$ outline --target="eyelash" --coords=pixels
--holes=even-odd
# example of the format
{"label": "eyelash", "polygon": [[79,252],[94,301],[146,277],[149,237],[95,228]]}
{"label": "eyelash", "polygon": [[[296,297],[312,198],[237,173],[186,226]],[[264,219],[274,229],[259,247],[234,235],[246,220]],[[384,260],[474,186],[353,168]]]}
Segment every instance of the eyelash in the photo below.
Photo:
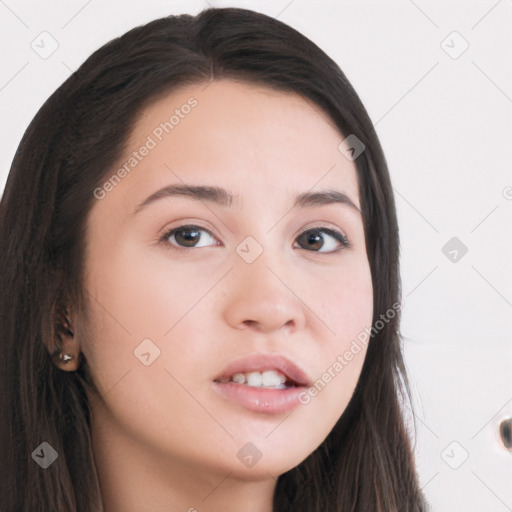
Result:
{"label": "eyelash", "polygon": [[[214,238],[216,237],[208,230],[197,225],[182,225],[169,230],[160,238],[159,242],[163,244],[167,248],[177,251],[186,251],[191,249],[198,248],[193,246],[189,247],[179,246],[170,243],[169,238],[180,231],[196,231],[205,232]],[[325,252],[303,249],[310,252],[316,252],[322,254],[333,254],[338,252],[343,249],[351,248],[351,244],[345,235],[338,231],[324,227],[316,227],[314,228],[310,228],[302,232],[297,238],[307,233],[324,233],[332,237],[341,244],[337,249]]]}

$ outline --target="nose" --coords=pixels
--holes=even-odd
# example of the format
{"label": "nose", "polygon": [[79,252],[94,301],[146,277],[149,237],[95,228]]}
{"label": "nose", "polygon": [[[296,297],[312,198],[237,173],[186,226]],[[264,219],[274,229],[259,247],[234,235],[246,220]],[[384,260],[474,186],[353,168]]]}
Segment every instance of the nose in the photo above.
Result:
{"label": "nose", "polygon": [[241,260],[236,262],[235,267],[228,277],[229,282],[225,284],[226,297],[224,305],[224,319],[233,328],[240,330],[250,329],[260,333],[268,333],[282,329],[293,332],[303,328],[305,323],[304,304],[300,298],[300,290],[296,290],[295,283],[302,282],[301,276],[293,275],[289,270],[285,272],[283,264],[278,264],[278,258],[268,256],[268,251],[264,251],[257,260],[249,264]]}

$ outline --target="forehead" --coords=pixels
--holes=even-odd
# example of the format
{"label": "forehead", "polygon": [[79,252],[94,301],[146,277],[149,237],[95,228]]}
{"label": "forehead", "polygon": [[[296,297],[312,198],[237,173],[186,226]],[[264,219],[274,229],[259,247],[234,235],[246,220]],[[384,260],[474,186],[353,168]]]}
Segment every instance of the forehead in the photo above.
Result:
{"label": "forehead", "polygon": [[235,206],[242,206],[245,196],[264,195],[269,198],[281,195],[302,193],[315,187],[336,188],[350,194],[354,202],[359,205],[355,164],[348,160],[338,148],[344,138],[327,114],[312,102],[293,92],[276,90],[263,85],[229,80],[218,80],[210,83],[183,86],[154,102],[142,112],[134,125],[125,152],[117,166],[127,168],[125,183],[127,208],[135,206],[135,202],[153,191],[156,186],[184,182],[197,185],[221,185],[234,191],[238,197]]}
{"label": "forehead", "polygon": [[[224,141],[222,148],[227,148],[241,138],[240,128],[243,127],[243,134],[251,137],[254,143],[271,141],[280,143],[311,139],[313,134],[320,131],[327,145],[332,137],[338,139],[340,135],[332,120],[316,104],[294,92],[278,90],[259,84],[222,79],[208,83],[184,86],[159,99],[144,110],[133,128],[133,136],[151,133],[158,139],[164,138],[177,140],[189,136],[192,130],[197,137],[209,136],[219,141],[230,132],[234,139]],[[173,137],[164,137],[172,133]]]}

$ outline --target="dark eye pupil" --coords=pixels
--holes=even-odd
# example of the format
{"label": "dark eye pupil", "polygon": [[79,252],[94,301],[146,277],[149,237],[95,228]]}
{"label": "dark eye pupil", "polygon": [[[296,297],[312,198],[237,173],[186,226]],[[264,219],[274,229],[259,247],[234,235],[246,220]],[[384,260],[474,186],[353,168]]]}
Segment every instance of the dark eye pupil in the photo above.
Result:
{"label": "dark eye pupil", "polygon": [[200,237],[200,234],[198,230],[188,229],[187,230],[183,229],[183,230],[176,231],[174,235],[177,242],[181,245],[192,247],[197,242]]}
{"label": "dark eye pupil", "polygon": [[302,239],[302,242],[306,242],[309,246],[309,248],[318,249],[322,247],[323,243],[323,239],[322,235],[318,232],[313,231],[309,231],[302,234],[299,238],[299,240]]}

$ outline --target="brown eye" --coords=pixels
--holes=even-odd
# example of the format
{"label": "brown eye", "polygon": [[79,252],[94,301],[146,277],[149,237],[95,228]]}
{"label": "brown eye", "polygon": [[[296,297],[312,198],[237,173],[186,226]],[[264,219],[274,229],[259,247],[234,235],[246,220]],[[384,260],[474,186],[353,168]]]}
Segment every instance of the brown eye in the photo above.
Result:
{"label": "brown eye", "polygon": [[[181,226],[177,228],[174,228],[168,232],[163,236],[162,241],[182,248],[193,248],[202,247],[210,245],[219,245],[209,231],[199,227],[200,226]],[[214,242],[209,244],[209,239]]]}
{"label": "brown eye", "polygon": [[303,232],[297,239],[298,242],[301,248],[318,252],[323,252],[327,253],[336,251],[344,247],[349,247],[348,241],[343,234],[327,228],[315,228]]}

